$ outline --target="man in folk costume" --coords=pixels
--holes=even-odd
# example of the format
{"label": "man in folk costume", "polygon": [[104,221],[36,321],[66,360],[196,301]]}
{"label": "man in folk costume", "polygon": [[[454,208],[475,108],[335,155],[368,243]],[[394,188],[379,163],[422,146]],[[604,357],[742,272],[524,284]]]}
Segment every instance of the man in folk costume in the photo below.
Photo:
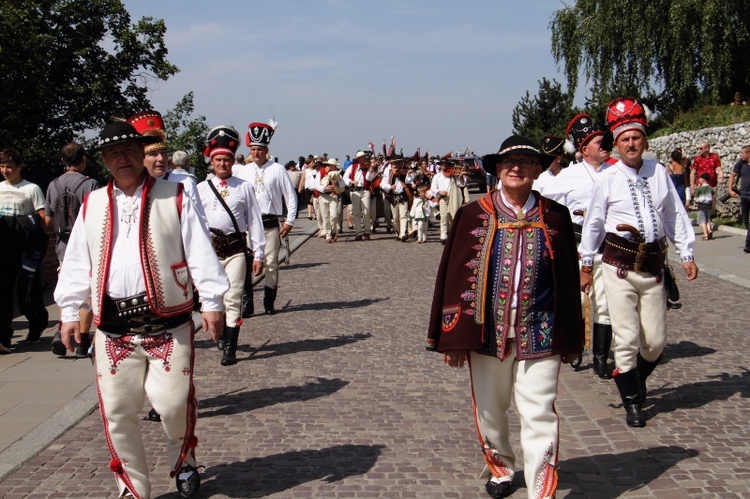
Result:
{"label": "man in folk costume", "polygon": [[[567,206],[571,214],[578,243],[580,240],[585,212],[590,203],[595,179],[605,171],[610,165],[609,151],[602,147],[603,131],[590,115],[582,113],[572,118],[566,129],[565,149],[570,155],[578,151],[582,154],[583,160],[566,168],[550,183],[544,185],[539,189],[541,194]],[[602,275],[602,253],[598,250],[594,256],[593,271],[593,284],[588,294],[581,295],[584,301],[588,298],[590,318],[593,322],[591,330],[591,346],[593,358],[593,372],[602,379],[612,379],[611,370],[607,365],[612,339],[612,329]],[[576,359],[572,364],[577,369],[580,365],[580,359]]]}
{"label": "man in folk costume", "polygon": [[344,172],[344,179],[345,183],[350,189],[351,209],[354,225],[355,237],[355,241],[370,240],[371,225],[370,208],[371,184],[375,177],[375,169],[370,166],[369,153],[359,150],[355,155],[353,164]]}
{"label": "man in folk costume", "polygon": [[438,200],[438,204],[440,219],[440,240],[442,244],[446,243],[451,224],[458,209],[464,204],[463,193],[463,188],[466,184],[466,175],[455,175],[454,165],[447,156],[440,159],[440,171],[433,176],[431,186],[431,193]]}
{"label": "man in folk costume", "polygon": [[334,157],[326,161],[323,168],[320,171],[320,176],[316,180],[315,188],[319,195],[319,210],[322,221],[322,231],[325,236],[326,243],[332,243],[338,240],[340,203],[340,195],[345,191],[345,184],[338,166],[338,162]]}
{"label": "man in folk costume", "polygon": [[408,238],[409,206],[409,195],[406,180],[407,173],[406,162],[411,160],[411,158],[393,158],[385,169],[383,175],[383,180],[380,186],[384,192],[389,194],[387,202],[390,204],[393,221],[393,225],[396,230],[396,238],[402,242],[406,242]]}
{"label": "man in folk costume", "polygon": [[655,161],[641,158],[646,147],[647,108],[636,98],[617,98],[607,106],[607,124],[620,160],[596,176],[590,202],[585,215],[580,251],[582,262],[580,281],[582,291],[587,292],[593,286],[595,257],[603,243],[602,274],[615,342],[614,352],[616,368],[613,374],[626,411],[626,423],[633,427],[643,427],[646,423],[641,408],[646,396],[646,381],[661,359],[666,342],[666,322],[667,296],[664,280],[668,238],[675,244],[688,280],[696,279],[698,270],[693,258],[694,233],[687,213],[664,167]]}
{"label": "man in folk costume", "polygon": [[120,497],[149,498],[151,494],[146,457],[139,429],[138,413],[146,396],[161,416],[166,435],[169,464],[181,497],[190,497],[198,490],[200,483],[194,449],[197,444],[195,429],[197,403],[193,383],[193,284],[198,289],[202,302],[203,329],[216,339],[223,325],[221,300],[229,285],[226,275],[214,253],[207,230],[198,218],[195,204],[184,195],[182,185],[152,178],[145,169],[143,146],[154,139],[138,134],[134,126],[118,120],[107,125],[101,133],[95,150],[100,150],[105,164],[113,178],[106,187],[92,192],[86,199],[72,231],[54,297],[62,311],[62,341],[72,351],[72,339],[80,341],[79,311],[91,296],[95,325],[95,362],[101,414],[111,457],[110,468],[115,474]]}
{"label": "man in folk costume", "polygon": [[[292,229],[297,215],[297,193],[284,166],[268,158],[268,147],[277,125],[274,121],[270,124],[256,122],[249,124],[246,136],[246,144],[250,149],[250,156],[253,161],[239,168],[234,175],[248,182],[254,189],[256,198],[261,210],[263,227],[266,241],[265,256],[264,310],[266,314],[275,314],[275,302],[278,290],[279,272],[278,264],[282,238],[286,237]],[[246,289],[246,299],[252,309],[252,289]],[[254,310],[245,310],[243,316],[253,315]],[[286,217],[280,225],[280,217]]]}
{"label": "man in folk costume", "polygon": [[153,143],[147,144],[144,148],[145,155],[144,160],[144,165],[149,174],[153,177],[174,182],[179,182],[183,184],[184,193],[194,202],[198,210],[201,219],[205,224],[205,215],[202,204],[197,193],[195,181],[184,175],[173,175],[169,168],[169,156],[167,140],[163,119],[160,112],[153,110],[138,113],[128,118],[127,122],[134,126],[137,132],[145,136],[153,138]]}
{"label": "man in folk costume", "polygon": [[444,362],[452,367],[461,367],[468,360],[477,433],[486,464],[482,477],[487,478],[486,489],[489,495],[496,498],[509,496],[516,467],[514,453],[511,447],[507,414],[513,391],[521,425],[520,439],[524,457],[524,472],[529,498],[554,498],[557,483],[558,419],[554,408],[560,364],[576,358],[583,348],[583,326],[576,277],[578,273],[577,254],[572,224],[567,208],[532,191],[533,182],[554,158],[541,154],[538,147],[525,137],[512,136],[503,142],[498,153],[485,156],[482,161],[487,169],[496,169],[501,187],[457,210],[439,266],[430,319],[427,348],[444,354]]}
{"label": "man in folk costume", "polygon": [[[217,344],[218,348],[223,351],[221,365],[233,365],[237,363],[236,353],[240,329],[242,300],[249,265],[251,274],[257,276],[263,271],[264,250],[266,242],[259,207],[251,184],[233,175],[234,156],[239,143],[239,133],[231,126],[216,126],[209,132],[204,153],[209,158],[216,177],[198,184],[198,191],[205,211],[214,249],[229,279],[230,287],[223,300],[226,320],[223,332]],[[252,256],[247,244],[248,235],[252,246]]]}

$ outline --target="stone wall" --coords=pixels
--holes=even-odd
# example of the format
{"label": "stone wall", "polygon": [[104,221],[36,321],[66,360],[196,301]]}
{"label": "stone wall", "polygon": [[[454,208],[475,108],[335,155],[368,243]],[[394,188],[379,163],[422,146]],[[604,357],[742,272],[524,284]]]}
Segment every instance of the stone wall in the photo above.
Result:
{"label": "stone wall", "polygon": [[[660,161],[665,164],[669,164],[671,152],[678,147],[682,148],[683,154],[692,159],[696,154],[699,143],[705,140],[711,145],[711,151],[719,155],[724,173],[725,181],[724,185],[719,186],[717,197],[727,193],[727,184],[728,180],[734,165],[739,159],[739,153],[742,146],[750,145],[750,121],[725,127],[716,127],[678,133],[649,140],[649,150],[657,155]],[[738,200],[732,198],[726,203],[717,202],[716,208],[719,217],[732,217],[739,219],[740,209]]]}

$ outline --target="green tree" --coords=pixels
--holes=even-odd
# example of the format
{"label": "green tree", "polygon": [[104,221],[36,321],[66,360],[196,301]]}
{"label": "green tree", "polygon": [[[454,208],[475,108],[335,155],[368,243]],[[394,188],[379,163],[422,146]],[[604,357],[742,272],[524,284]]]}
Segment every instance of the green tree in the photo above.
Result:
{"label": "green tree", "polygon": [[92,129],[98,130],[112,116],[126,116],[150,107],[147,97],[148,83],[154,80],[165,80],[179,70],[168,62],[164,37],[166,27],[163,21],[145,17],[133,24],[129,14],[120,0],[0,0],[0,98],[0,147],[13,145],[23,151],[27,168],[25,175],[44,186],[61,171],[57,154],[62,145]]}
{"label": "green tree", "polygon": [[165,128],[167,133],[170,151],[183,150],[190,156],[190,166],[195,168],[196,176],[202,180],[207,172],[207,165],[204,155],[205,141],[209,131],[206,121],[206,117],[202,115],[191,119],[195,109],[192,91],[181,99],[174,108],[164,115]]}
{"label": "green tree", "polygon": [[600,107],[617,95],[607,95],[600,90],[620,90],[627,87],[643,98],[651,92],[651,104],[666,117],[699,103],[716,104],[729,102],[736,90],[747,96],[750,92],[750,53],[746,50],[750,39],[750,0],[575,0],[573,4],[564,6],[554,14],[550,26],[552,33],[552,52],[557,63],[563,66],[569,92],[575,92],[580,75],[601,92],[591,97]]}
{"label": "green tree", "polygon": [[550,81],[544,78],[539,82],[539,93],[532,98],[528,91],[513,111],[512,115],[513,133],[525,136],[540,144],[545,135],[552,135],[563,136],[568,122],[579,110],[573,106],[573,95],[563,91],[560,83],[554,80]]}

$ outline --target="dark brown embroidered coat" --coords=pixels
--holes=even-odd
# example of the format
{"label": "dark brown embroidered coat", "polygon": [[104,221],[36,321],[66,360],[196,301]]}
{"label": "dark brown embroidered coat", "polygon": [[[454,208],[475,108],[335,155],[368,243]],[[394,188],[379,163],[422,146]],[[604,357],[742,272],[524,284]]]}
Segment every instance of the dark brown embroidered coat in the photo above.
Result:
{"label": "dark brown embroidered coat", "polygon": [[[491,267],[492,251],[495,238],[502,235],[502,229],[498,229],[497,214],[490,193],[477,201],[464,205],[455,216],[439,267],[431,312],[426,349],[442,352],[453,350],[468,350],[492,356],[498,356],[498,341],[493,329],[492,308],[486,305],[494,298],[486,295],[492,292],[491,278],[488,274]],[[534,192],[540,205],[546,236],[551,240],[552,270],[554,285],[554,318],[551,330],[551,341],[547,348],[541,349],[531,344],[517,350],[518,360],[570,353],[577,354],[583,350],[584,332],[580,299],[578,257],[571,220],[567,208]]]}

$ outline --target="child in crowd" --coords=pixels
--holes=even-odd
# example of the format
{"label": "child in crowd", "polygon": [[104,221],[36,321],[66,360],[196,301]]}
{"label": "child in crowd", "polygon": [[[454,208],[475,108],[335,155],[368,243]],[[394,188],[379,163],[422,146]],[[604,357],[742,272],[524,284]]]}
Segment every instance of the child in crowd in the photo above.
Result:
{"label": "child in crowd", "polygon": [[697,205],[698,215],[698,221],[704,234],[701,240],[708,240],[712,239],[713,230],[711,220],[711,215],[713,210],[714,192],[713,188],[708,183],[710,177],[708,173],[702,173],[697,182],[698,186],[695,190],[695,200]]}
{"label": "child in crowd", "polygon": [[417,188],[417,195],[414,199],[409,215],[413,222],[413,226],[416,226],[417,234],[417,242],[422,243],[426,242],[427,225],[427,221],[430,215],[431,210],[426,198],[427,192],[429,188],[429,184],[420,184]]}

